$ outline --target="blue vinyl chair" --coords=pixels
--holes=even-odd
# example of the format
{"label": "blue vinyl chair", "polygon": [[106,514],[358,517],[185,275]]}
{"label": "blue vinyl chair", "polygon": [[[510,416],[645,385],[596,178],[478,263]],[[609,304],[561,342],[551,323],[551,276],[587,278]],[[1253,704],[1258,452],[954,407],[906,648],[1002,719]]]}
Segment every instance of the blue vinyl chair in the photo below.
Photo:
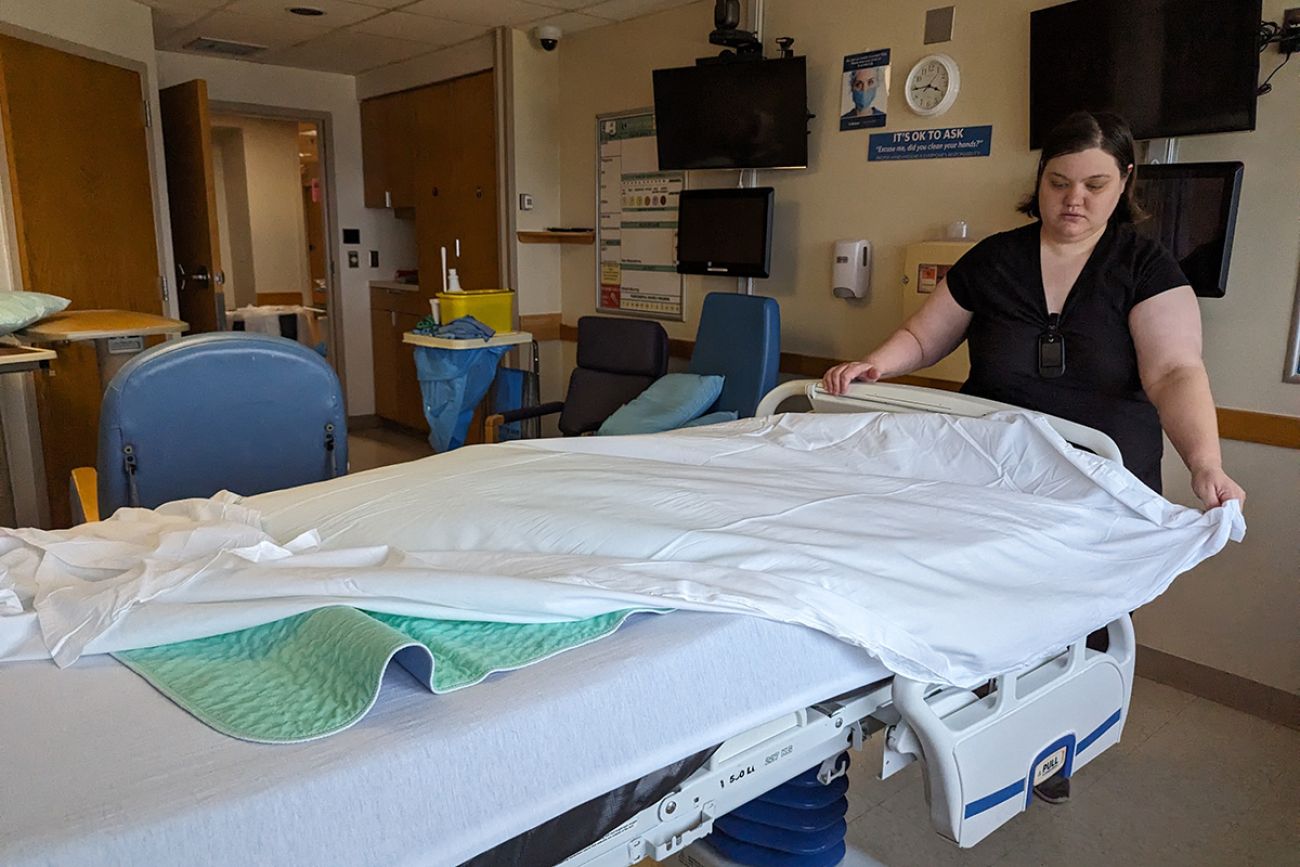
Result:
{"label": "blue vinyl chair", "polygon": [[711,292],[705,298],[688,372],[703,375],[723,375],[725,379],[721,395],[709,412],[734,411],[741,418],[752,417],[761,398],[776,385],[780,359],[780,311],[776,299],[759,296]]}
{"label": "blue vinyl chair", "polygon": [[125,506],[155,507],[176,499],[210,496],[223,489],[246,495],[292,487],[345,474],[347,466],[347,427],[343,398],[337,375],[315,351],[294,341],[267,335],[228,332],[197,335],[161,344],[131,359],[114,375],[105,392],[100,415],[97,468],[73,470],[73,510],[83,520],[98,520]]}

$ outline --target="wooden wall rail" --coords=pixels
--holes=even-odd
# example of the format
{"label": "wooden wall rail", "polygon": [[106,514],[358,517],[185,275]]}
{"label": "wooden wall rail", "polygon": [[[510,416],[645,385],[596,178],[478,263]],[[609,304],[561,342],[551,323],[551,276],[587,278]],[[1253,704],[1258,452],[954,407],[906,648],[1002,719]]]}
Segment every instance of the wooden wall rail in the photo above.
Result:
{"label": "wooden wall rail", "polygon": [[[1219,407],[1217,411],[1220,434],[1223,439],[1255,443],[1300,450],[1300,417]],[[839,360],[801,354],[782,352],[780,364],[780,372],[805,377],[818,378]],[[904,376],[891,380],[900,383],[954,391],[961,387],[957,382],[916,376]],[[670,354],[675,358],[689,359],[695,345],[691,340],[669,339]],[[577,327],[562,323],[559,327],[559,340],[577,341]]]}

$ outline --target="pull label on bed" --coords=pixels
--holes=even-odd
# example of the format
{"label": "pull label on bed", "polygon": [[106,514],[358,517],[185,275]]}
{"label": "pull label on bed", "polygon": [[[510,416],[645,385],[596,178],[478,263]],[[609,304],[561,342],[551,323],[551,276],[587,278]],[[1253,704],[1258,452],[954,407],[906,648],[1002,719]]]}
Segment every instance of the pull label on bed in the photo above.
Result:
{"label": "pull label on bed", "polygon": [[1032,786],[1037,786],[1054,775],[1064,767],[1068,749],[1067,747],[1062,747],[1041,761],[1034,770]]}

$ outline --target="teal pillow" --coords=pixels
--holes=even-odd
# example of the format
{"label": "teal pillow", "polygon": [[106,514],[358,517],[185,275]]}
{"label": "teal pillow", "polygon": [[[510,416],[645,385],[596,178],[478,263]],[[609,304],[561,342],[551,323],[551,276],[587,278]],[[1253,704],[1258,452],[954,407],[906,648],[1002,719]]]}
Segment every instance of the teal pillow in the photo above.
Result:
{"label": "teal pillow", "polygon": [[739,414],[735,411],[717,411],[697,418],[682,425],[683,428],[695,427],[723,423],[737,420]]}
{"label": "teal pillow", "polygon": [[675,429],[698,417],[715,403],[723,388],[724,378],[720,376],[670,373],[657,380],[640,395],[614,412],[598,430],[598,435],[646,434]]}
{"label": "teal pillow", "polygon": [[0,335],[12,333],[48,316],[63,310],[70,304],[69,300],[61,297],[35,292],[16,291],[18,292],[0,292]]}

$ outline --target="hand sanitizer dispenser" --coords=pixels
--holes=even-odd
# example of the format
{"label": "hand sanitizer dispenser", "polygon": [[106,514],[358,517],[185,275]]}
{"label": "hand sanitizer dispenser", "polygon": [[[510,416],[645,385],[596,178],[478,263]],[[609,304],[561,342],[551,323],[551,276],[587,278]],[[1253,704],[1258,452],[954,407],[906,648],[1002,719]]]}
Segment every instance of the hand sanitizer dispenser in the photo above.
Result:
{"label": "hand sanitizer dispenser", "polygon": [[838,240],[834,245],[832,284],[832,291],[835,296],[844,299],[865,297],[870,288],[871,246],[870,242],[865,240]]}

